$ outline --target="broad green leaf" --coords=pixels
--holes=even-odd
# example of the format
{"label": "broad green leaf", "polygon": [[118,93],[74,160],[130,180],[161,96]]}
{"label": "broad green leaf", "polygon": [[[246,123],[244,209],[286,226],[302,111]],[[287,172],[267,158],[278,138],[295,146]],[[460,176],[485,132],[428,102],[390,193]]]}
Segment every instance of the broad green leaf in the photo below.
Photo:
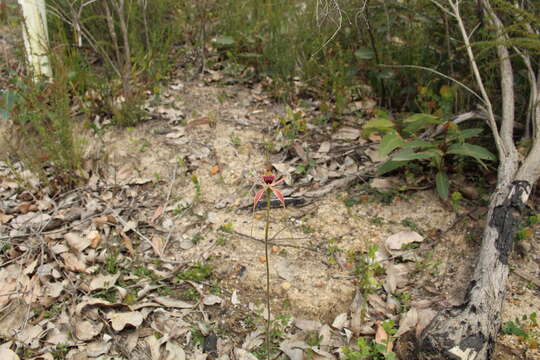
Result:
{"label": "broad green leaf", "polygon": [[391,121],[390,120],[383,118],[379,117],[372,120],[365,124],[363,128],[366,129],[385,129],[392,128],[396,125]]}
{"label": "broad green leaf", "polygon": [[4,109],[0,109],[0,119],[4,118],[6,121],[9,117],[9,111],[8,111]]}
{"label": "broad green leaf", "polygon": [[434,141],[415,140],[407,142],[403,145],[402,146],[403,149],[417,149],[417,148],[421,149],[432,148],[436,147],[438,143]]}
{"label": "broad green leaf", "polygon": [[368,48],[360,48],[353,54],[358,58],[364,60],[370,60],[374,58],[374,52],[372,49]]}
{"label": "broad green leaf", "polygon": [[434,116],[427,114],[415,114],[404,120],[404,122],[409,124],[403,129],[407,133],[415,133],[419,129],[424,127],[427,125],[437,124],[441,123],[441,120]]}
{"label": "broad green leaf", "polygon": [[403,122],[407,123],[411,123],[415,122],[419,120],[426,120],[433,121],[433,123],[440,123],[441,121],[435,116],[430,114],[420,113],[415,113],[408,117],[403,120]]}
{"label": "broad green leaf", "polygon": [[377,170],[377,175],[379,176],[391,171],[399,168],[406,165],[409,161],[397,161],[389,160],[381,165]]}
{"label": "broad green leaf", "polygon": [[495,161],[497,159],[495,155],[485,148],[480,146],[464,143],[466,144],[454,144],[449,147],[447,151],[448,154],[453,154],[472,157],[478,159]]}
{"label": "broad green leaf", "polygon": [[18,95],[15,91],[9,90],[8,89],[5,93],[4,98],[5,99],[4,103],[4,107],[6,111],[7,111],[11,110],[15,103],[18,96]]}
{"label": "broad green leaf", "polygon": [[379,146],[379,151],[380,155],[384,157],[404,143],[404,141],[398,133],[394,131],[388,133],[383,137]]}
{"label": "broad green leaf", "polygon": [[240,57],[247,58],[261,58],[262,56],[261,54],[255,53],[242,53],[238,56]]}
{"label": "broad green leaf", "polygon": [[445,200],[448,198],[449,192],[449,183],[447,174],[445,172],[439,171],[436,175],[436,189],[440,197]]}
{"label": "broad green leaf", "polygon": [[428,151],[422,152],[415,152],[411,149],[404,149],[395,154],[392,158],[393,161],[407,161],[416,160],[429,159],[434,157],[438,154]]}
{"label": "broad green leaf", "polygon": [[212,38],[212,42],[218,45],[225,46],[229,46],[234,44],[235,42],[234,38],[230,36],[219,36],[213,39]]}
{"label": "broad green leaf", "polygon": [[483,132],[483,129],[479,128],[471,128],[473,129],[469,129],[459,130],[456,134],[452,134],[449,139],[458,139],[465,140],[469,138],[475,137],[479,135]]}

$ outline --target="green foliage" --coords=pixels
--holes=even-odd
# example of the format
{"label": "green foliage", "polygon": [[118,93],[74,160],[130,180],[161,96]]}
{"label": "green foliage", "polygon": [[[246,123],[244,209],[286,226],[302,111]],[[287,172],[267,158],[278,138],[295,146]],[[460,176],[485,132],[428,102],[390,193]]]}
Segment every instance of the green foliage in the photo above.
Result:
{"label": "green foliage", "polygon": [[538,321],[536,312],[534,312],[529,315],[522,315],[521,319],[517,318],[513,321],[508,321],[503,324],[502,329],[503,334],[516,336],[525,344],[532,349],[537,349],[540,343],[540,333]]}
{"label": "green foliage", "polygon": [[212,272],[212,267],[210,264],[202,263],[196,263],[189,269],[178,274],[177,276],[179,279],[186,280],[199,281],[203,281],[207,279],[211,276]]}
{"label": "green foliage", "polygon": [[234,229],[234,224],[232,223],[224,223],[224,224],[220,226],[218,230],[227,233],[233,233]]}
{"label": "green foliage", "polygon": [[389,337],[388,339],[379,344],[375,343],[373,340],[361,337],[357,339],[356,348],[352,349],[347,346],[342,348],[345,360],[374,360],[378,359],[393,360],[397,359],[396,354],[391,351],[387,351],[387,344],[393,341],[392,335],[396,333],[395,325],[393,320],[386,320],[381,325]]}
{"label": "green foliage", "polygon": [[286,110],[286,115],[278,118],[281,126],[281,131],[285,137],[291,140],[295,138],[303,133],[307,130],[307,120],[304,118],[302,113],[298,111],[294,111],[288,106]]}
{"label": "green foliage", "polygon": [[[414,114],[397,121],[391,121],[387,113],[379,113],[378,117],[368,122],[364,127],[364,131],[368,133],[377,132],[382,133],[383,137],[379,145],[379,152],[381,156],[389,156],[388,160],[379,167],[377,174],[381,175],[405,166],[411,167],[412,162],[419,162],[431,168],[435,173],[435,182],[438,195],[445,200],[449,198],[449,187],[448,170],[445,162],[452,156],[471,158],[482,166],[486,166],[483,161],[495,161],[497,157],[484,147],[466,142],[471,138],[479,136],[483,130],[478,128],[466,129],[461,129],[453,122],[443,122],[443,118],[429,114]],[[434,125],[444,125],[444,132],[431,140],[424,140],[421,135],[424,130]]]}
{"label": "green foliage", "polygon": [[378,289],[381,285],[377,279],[377,275],[380,275],[384,273],[384,269],[380,263],[375,260],[375,255],[378,249],[377,245],[371,245],[366,254],[350,254],[350,256],[354,262],[354,274],[358,276],[357,280],[359,288],[363,294],[368,294]]}
{"label": "green foliage", "polygon": [[22,77],[14,78],[10,88],[0,95],[1,103],[0,118],[5,118],[11,120],[13,125],[6,132],[5,140],[9,153],[17,157],[45,183],[52,183],[54,187],[70,188],[82,182],[82,168],[84,140],[80,135],[79,124],[73,121],[73,113],[70,96],[71,88],[64,71],[58,70],[55,79],[52,83],[34,83],[31,78]]}

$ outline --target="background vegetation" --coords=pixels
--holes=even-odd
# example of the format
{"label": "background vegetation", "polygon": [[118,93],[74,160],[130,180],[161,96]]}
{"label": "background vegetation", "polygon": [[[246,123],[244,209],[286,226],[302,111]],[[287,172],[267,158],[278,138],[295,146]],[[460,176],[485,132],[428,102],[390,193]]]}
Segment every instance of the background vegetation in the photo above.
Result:
{"label": "background vegetation", "polygon": [[[142,105],[149,91],[158,97],[161,85],[177,68],[182,76],[194,76],[208,69],[224,71],[246,82],[261,81],[276,98],[293,106],[307,99],[315,100],[324,115],[322,121],[338,125],[351,102],[370,96],[376,98],[380,108],[401,114],[393,126],[402,127],[399,119],[413,112],[434,115],[441,121],[447,121],[451,116],[475,109],[476,99],[454,82],[433,72],[444,73],[467,86],[474,87],[462,41],[451,19],[430,0],[387,1],[369,0],[362,2],[346,0],[290,1],[266,0],[189,1],[157,0],[153,1],[107,0],[94,2],[54,0],[49,2],[49,31],[55,78],[52,85],[37,84],[37,93],[45,85],[47,101],[39,102],[50,119],[29,121],[27,111],[37,99],[24,94],[30,85],[21,69],[2,69],[13,82],[3,92],[5,113],[12,113],[15,124],[14,134],[27,138],[31,133],[37,137],[38,148],[70,147],[54,153],[62,154],[55,165],[61,168],[76,169],[81,162],[78,141],[72,131],[76,127],[72,119],[81,119],[80,124],[97,132],[103,127],[99,120],[108,119],[114,125],[131,126],[146,118]],[[467,27],[474,30],[472,35],[482,73],[487,75],[489,90],[497,91],[498,82],[492,34],[475,2],[464,2],[461,7]],[[539,21],[532,2],[528,13],[516,13],[506,0],[496,0],[500,12],[517,20],[509,33],[538,57],[539,41],[520,29],[528,22]],[[11,2],[4,1],[1,22],[15,22],[18,8]],[[518,92],[528,86],[524,65],[516,58]],[[521,133],[526,135],[526,111],[529,105],[526,97],[518,105]],[[71,138],[58,142],[45,134],[54,134],[54,138]],[[481,129],[482,121],[467,126]],[[442,166],[431,166],[439,174]],[[481,135],[473,141],[482,144]],[[424,128],[420,125],[413,133]]]}

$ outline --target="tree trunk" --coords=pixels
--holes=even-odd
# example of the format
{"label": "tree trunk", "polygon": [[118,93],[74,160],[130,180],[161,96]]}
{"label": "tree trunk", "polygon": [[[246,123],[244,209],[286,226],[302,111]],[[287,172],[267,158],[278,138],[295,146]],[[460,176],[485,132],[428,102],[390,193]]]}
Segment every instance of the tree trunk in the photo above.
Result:
{"label": "tree trunk", "polygon": [[522,211],[531,191],[531,185],[528,181],[509,180],[501,182],[491,200],[484,232],[482,245],[474,275],[471,281],[463,304],[445,310],[438,314],[423,332],[420,341],[419,358],[425,360],[457,359],[462,360],[484,360],[491,359],[494,352],[497,334],[500,327],[500,320],[499,316],[506,293],[506,282],[509,270],[508,261],[513,248],[513,241]]}
{"label": "tree trunk", "polygon": [[19,0],[24,18],[23,29],[23,35],[27,59],[35,80],[39,80],[42,76],[49,80],[53,76],[49,60],[48,36],[46,14],[46,9],[45,0]]}

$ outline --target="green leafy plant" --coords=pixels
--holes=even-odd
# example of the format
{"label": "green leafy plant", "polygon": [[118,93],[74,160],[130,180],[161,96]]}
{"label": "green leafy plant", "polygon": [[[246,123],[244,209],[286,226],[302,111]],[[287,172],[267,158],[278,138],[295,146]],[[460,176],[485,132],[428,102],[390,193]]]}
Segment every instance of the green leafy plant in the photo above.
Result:
{"label": "green leafy plant", "polygon": [[507,335],[512,335],[516,336],[531,349],[537,349],[540,343],[540,330],[539,326],[536,312],[534,312],[529,315],[522,315],[521,319],[517,318],[513,321],[509,321],[504,323],[502,327],[502,332]]}
{"label": "green leafy plant", "polygon": [[396,355],[393,351],[388,351],[388,344],[394,340],[392,336],[396,333],[395,324],[393,320],[386,320],[381,325],[388,336],[388,339],[382,340],[379,344],[372,340],[362,337],[357,339],[356,346],[354,349],[347,346],[342,348],[345,360],[375,360],[379,359],[392,360],[398,359]]}
{"label": "green leafy plant", "polygon": [[[488,167],[483,161],[496,161],[496,156],[484,147],[469,143],[470,139],[479,136],[483,130],[479,128],[460,129],[458,125],[452,122],[446,122],[439,116],[423,113],[413,114],[400,121],[391,120],[387,113],[379,112],[379,116],[366,124],[363,129],[367,134],[378,132],[384,134],[379,145],[379,154],[384,157],[389,156],[389,159],[380,166],[377,173],[381,175],[405,166],[409,166],[414,162],[418,162],[427,166],[435,172],[435,181],[437,193],[445,201],[449,195],[449,182],[446,162],[453,156],[471,158],[484,167]],[[442,125],[443,129],[441,134],[427,140],[422,137],[421,132],[432,125]]]}
{"label": "green leafy plant", "polygon": [[354,273],[357,277],[358,286],[360,290],[364,295],[372,292],[379,288],[381,285],[377,279],[377,275],[384,274],[384,269],[379,262],[377,262],[375,258],[378,246],[372,245],[365,254],[349,254],[349,258],[354,262]]}
{"label": "green leafy plant", "polygon": [[180,279],[184,280],[199,281],[203,281],[210,277],[212,273],[212,265],[205,263],[195,263],[191,268],[178,274],[177,277]]}

